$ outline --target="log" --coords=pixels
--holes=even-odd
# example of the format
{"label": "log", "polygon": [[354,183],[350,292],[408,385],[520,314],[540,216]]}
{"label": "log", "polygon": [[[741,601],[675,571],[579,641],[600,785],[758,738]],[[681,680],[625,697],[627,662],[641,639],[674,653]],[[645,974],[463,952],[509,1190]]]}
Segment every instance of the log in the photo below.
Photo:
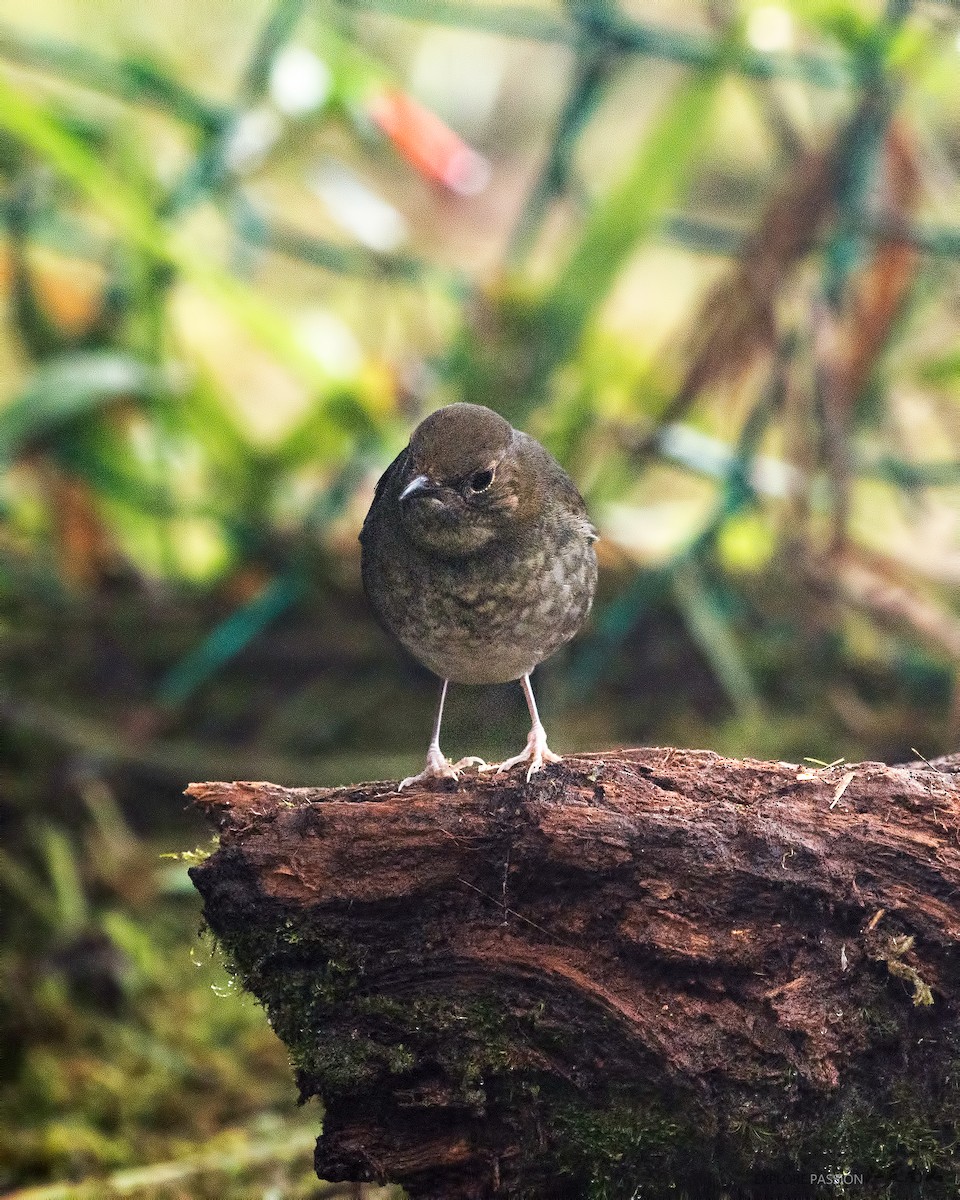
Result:
{"label": "log", "polygon": [[953,762],[804,768],[791,763],[728,760],[709,752],[641,749],[572,757],[535,775],[475,776],[397,793],[391,782],[336,789],[288,789],[266,783],[195,783],[188,792],[219,831],[219,849],[191,871],[210,928],[289,1049],[301,1097],[321,1097],[326,1111],[315,1159],[320,1178],[401,1183],[416,1200],[681,1196],[783,1197],[834,1194],[842,1175],[857,1196],[956,1196],[960,1090],[960,781]]}

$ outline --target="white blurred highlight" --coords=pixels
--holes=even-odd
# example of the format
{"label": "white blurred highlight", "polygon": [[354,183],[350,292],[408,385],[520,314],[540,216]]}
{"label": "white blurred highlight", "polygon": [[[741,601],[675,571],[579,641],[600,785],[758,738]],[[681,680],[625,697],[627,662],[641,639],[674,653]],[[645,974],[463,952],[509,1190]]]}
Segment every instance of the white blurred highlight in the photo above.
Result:
{"label": "white blurred highlight", "polygon": [[793,46],[794,38],[793,18],[788,10],[778,5],[764,5],[754,9],[747,19],[746,36],[748,43],[755,49],[762,52],[775,52],[788,50]]}
{"label": "white blurred highlight", "polygon": [[330,377],[337,380],[354,379],[363,365],[363,353],[360,345],[352,331],[337,315],[328,309],[318,308],[303,314],[297,322],[297,335],[301,344],[316,360]]}
{"label": "white blurred highlight", "polygon": [[288,116],[297,117],[306,116],[322,107],[330,93],[332,84],[331,74],[325,63],[309,48],[298,45],[289,45],[275,58],[270,72],[269,89],[271,98],[278,109]]}
{"label": "white blurred highlight", "polygon": [[271,108],[259,107],[243,113],[237,118],[227,135],[223,153],[226,166],[233,174],[244,174],[257,170],[282,134],[282,123],[280,118]]}
{"label": "white blurred highlight", "polygon": [[317,168],[310,178],[311,187],[324,204],[333,220],[366,247],[380,253],[387,253],[397,250],[408,237],[407,223],[400,212],[342,164],[330,161]]}

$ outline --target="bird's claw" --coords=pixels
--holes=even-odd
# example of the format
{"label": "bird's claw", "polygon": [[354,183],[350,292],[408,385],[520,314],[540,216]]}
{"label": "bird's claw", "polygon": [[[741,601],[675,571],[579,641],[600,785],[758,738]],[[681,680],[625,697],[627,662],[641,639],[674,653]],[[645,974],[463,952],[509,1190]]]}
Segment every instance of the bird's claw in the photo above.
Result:
{"label": "bird's claw", "polygon": [[422,783],[432,779],[450,779],[457,781],[462,770],[473,765],[480,764],[483,770],[487,765],[483,759],[473,756],[463,758],[452,764],[441,751],[432,748],[428,751],[425,769],[416,775],[405,778],[398,785],[398,793],[408,786],[413,784]]}
{"label": "bird's claw", "polygon": [[494,771],[498,774],[508,771],[514,766],[530,761],[526,776],[528,783],[533,774],[539,772],[546,763],[557,763],[562,761],[561,757],[548,748],[545,732],[542,727],[535,727],[530,733],[524,751],[498,764],[491,764],[480,768],[481,772]]}
{"label": "bird's claw", "polygon": [[453,765],[452,769],[458,772],[472,766],[477,766],[480,771],[484,770],[488,768],[488,764],[481,758],[477,756],[468,756],[461,759]]}

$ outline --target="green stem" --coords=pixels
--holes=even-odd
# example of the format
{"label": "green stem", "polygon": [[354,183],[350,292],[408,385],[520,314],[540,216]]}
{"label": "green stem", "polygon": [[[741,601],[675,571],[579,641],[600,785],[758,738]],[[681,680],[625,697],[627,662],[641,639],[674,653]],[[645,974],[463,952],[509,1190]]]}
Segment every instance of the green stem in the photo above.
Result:
{"label": "green stem", "polygon": [[222,127],[228,116],[227,110],[205,100],[147,62],[129,59],[114,60],[86,48],[51,38],[25,35],[6,25],[0,25],[0,57],[18,66],[58,76],[76,84],[112,95],[127,102],[153,106],[199,128],[212,131]]}

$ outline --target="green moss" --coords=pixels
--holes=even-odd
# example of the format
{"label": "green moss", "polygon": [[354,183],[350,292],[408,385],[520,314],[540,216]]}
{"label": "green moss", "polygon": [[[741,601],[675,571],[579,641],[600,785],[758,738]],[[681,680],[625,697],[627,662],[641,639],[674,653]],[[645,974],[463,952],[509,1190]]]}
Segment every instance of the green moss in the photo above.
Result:
{"label": "green moss", "polygon": [[166,852],[159,855],[160,860],[169,860],[186,864],[193,866],[201,864],[213,855],[219,847],[219,836],[214,836],[203,846],[196,847],[192,850],[186,850],[175,852]]}
{"label": "green moss", "polygon": [[601,1108],[567,1101],[551,1106],[558,1136],[555,1150],[556,1166],[561,1177],[566,1179],[588,1200],[625,1200],[636,1195],[661,1194],[664,1188],[687,1173],[688,1162],[681,1167],[681,1159],[689,1159],[690,1148],[697,1140],[697,1131],[690,1121],[651,1099],[640,1101],[625,1095],[613,1099]]}
{"label": "green moss", "polygon": [[305,1042],[291,1050],[291,1058],[298,1072],[305,1073],[319,1081],[325,1098],[350,1094],[372,1084],[383,1071],[387,1056],[382,1053],[382,1048],[370,1039],[358,1038],[330,1043],[326,1041],[309,1044]]}

